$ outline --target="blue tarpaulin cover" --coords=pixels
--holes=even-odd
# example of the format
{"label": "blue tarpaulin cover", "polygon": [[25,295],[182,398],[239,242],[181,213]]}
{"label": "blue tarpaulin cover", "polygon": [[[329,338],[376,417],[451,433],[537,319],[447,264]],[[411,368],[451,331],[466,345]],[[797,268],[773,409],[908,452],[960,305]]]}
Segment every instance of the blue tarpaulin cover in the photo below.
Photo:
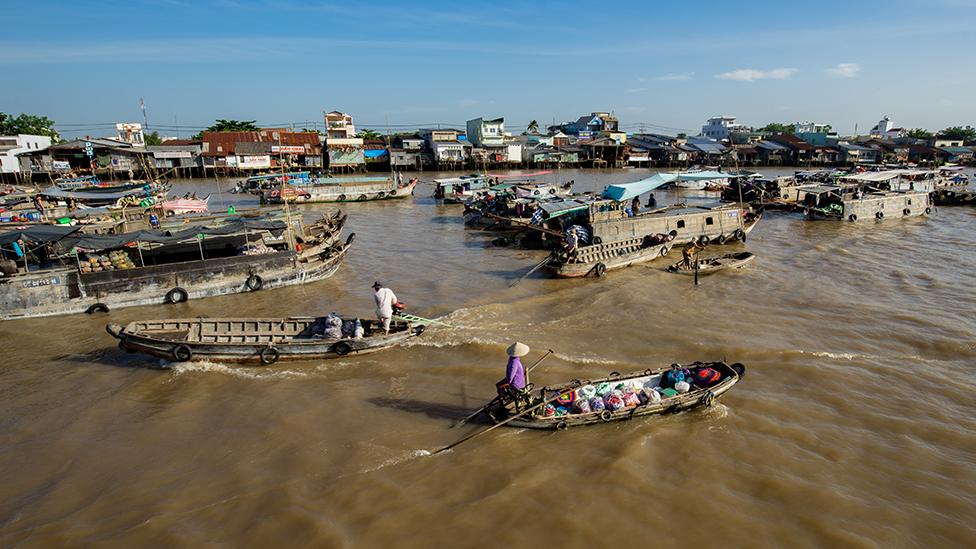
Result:
{"label": "blue tarpaulin cover", "polygon": [[656,189],[667,184],[674,182],[678,179],[677,174],[669,173],[660,173],[639,181],[630,183],[609,185],[602,194],[603,198],[620,201],[624,201],[629,200],[636,196]]}

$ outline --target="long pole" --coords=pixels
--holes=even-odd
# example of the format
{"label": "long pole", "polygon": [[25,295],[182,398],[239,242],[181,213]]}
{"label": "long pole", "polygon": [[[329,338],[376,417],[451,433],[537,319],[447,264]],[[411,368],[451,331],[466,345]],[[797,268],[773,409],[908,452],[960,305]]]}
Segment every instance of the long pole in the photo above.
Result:
{"label": "long pole", "polygon": [[[524,411],[509,418],[503,421],[467,436],[453,443],[434,452],[432,455],[438,454],[453,448],[463,443],[504,425],[516,419],[532,412],[548,404],[557,400],[561,396],[563,392],[559,391],[556,396],[550,399],[544,400],[538,404],[529,408]],[[574,383],[573,386],[580,386]]]}
{"label": "long pole", "polygon": [[[451,428],[462,426],[485,410],[497,401],[499,397],[497,396],[473,413],[451,426]],[[526,370],[526,378],[530,372],[544,360],[555,352],[550,349],[545,354]]]}

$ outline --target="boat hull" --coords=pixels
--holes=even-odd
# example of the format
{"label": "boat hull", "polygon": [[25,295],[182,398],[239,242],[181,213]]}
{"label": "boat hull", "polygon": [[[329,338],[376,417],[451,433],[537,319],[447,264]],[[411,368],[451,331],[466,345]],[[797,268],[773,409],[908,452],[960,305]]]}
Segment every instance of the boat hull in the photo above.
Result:
{"label": "boat hull", "polygon": [[[115,324],[106,325],[106,331],[118,340],[120,349],[130,352],[138,352],[161,358],[179,362],[191,360],[245,364],[269,364],[273,362],[338,358],[371,353],[391,348],[423,333],[424,325],[411,326],[404,322],[396,322],[393,327],[394,331],[387,335],[373,335],[361,338],[323,339],[314,336],[312,327],[322,319],[295,318],[273,319],[235,319],[207,318],[203,319],[175,319],[135,322],[125,327]],[[155,328],[155,333],[168,332],[168,337],[144,335],[139,328]],[[219,330],[221,326],[233,327],[240,326],[242,330]],[[202,335],[204,331],[214,332],[210,336]],[[244,327],[255,327],[251,331]]]}
{"label": "boat hull", "polygon": [[577,278],[592,275],[602,276],[605,272],[652,261],[667,256],[673,246],[671,242],[656,243],[645,246],[642,239],[635,239],[626,241],[580,247],[572,260],[556,262],[546,266],[554,275],[561,278]]}
{"label": "boat hull", "polygon": [[[304,188],[305,194],[291,195],[287,197],[288,202],[294,204],[317,203],[341,203],[401,199],[412,195],[417,184],[413,182],[401,187],[394,185],[363,185],[343,186],[335,188],[329,188],[332,186],[310,187]],[[269,193],[262,198],[265,203],[277,204],[285,202],[280,196],[273,196]]]}

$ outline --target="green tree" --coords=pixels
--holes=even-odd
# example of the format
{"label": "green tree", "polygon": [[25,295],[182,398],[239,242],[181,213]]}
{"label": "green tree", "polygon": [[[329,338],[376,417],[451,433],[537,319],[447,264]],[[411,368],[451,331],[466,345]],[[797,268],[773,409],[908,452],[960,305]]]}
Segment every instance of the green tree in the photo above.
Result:
{"label": "green tree", "polygon": [[928,139],[933,137],[933,133],[930,131],[923,128],[914,128],[908,131],[907,136],[912,138],[919,139]]}
{"label": "green tree", "polygon": [[[214,124],[207,128],[204,132],[216,132],[239,131],[257,131],[260,129],[256,124],[256,120],[245,121],[217,119]],[[202,139],[202,132],[201,132],[193,136],[193,139]]]}
{"label": "green tree", "polygon": [[535,120],[531,120],[533,121],[530,121],[527,127],[526,132],[527,134],[531,134],[538,133],[539,129],[539,125],[537,121]]}
{"label": "green tree", "polygon": [[57,142],[60,137],[58,133],[54,128],[55,122],[44,116],[31,115],[23,113],[16,117],[0,112],[0,135],[14,135],[19,134],[42,135],[51,137],[53,141]]}
{"label": "green tree", "polygon": [[938,137],[946,139],[951,139],[967,141],[976,140],[976,128],[969,126],[964,127],[958,126],[950,127],[944,129],[938,133]]}
{"label": "green tree", "polygon": [[144,141],[146,146],[153,146],[162,144],[162,140],[160,136],[158,131],[154,131],[144,136]]}
{"label": "green tree", "polygon": [[382,135],[380,133],[373,130],[364,129],[360,131],[356,136],[365,140],[375,140],[382,139]]}
{"label": "green tree", "polygon": [[779,123],[772,122],[763,127],[758,130],[761,132],[776,134],[788,134],[792,135],[794,132],[794,128],[793,124]]}

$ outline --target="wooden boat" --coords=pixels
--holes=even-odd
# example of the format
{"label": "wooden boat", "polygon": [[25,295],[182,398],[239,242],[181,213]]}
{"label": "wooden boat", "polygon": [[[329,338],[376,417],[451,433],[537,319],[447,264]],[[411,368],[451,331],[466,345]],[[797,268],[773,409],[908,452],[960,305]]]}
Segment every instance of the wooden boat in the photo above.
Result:
{"label": "wooden boat", "polygon": [[[727,269],[740,269],[750,262],[755,259],[755,255],[749,252],[739,252],[725,255],[709,257],[699,260],[698,265],[698,274],[702,276],[710,274]],[[667,268],[668,272],[687,275],[694,275],[696,270],[687,268],[683,260],[673,264]]]}
{"label": "wooden boat", "polygon": [[[640,399],[641,404],[630,406],[614,411],[608,409],[583,413],[569,413],[565,415],[547,415],[544,408],[505,423],[512,427],[565,430],[570,427],[628,420],[638,417],[671,413],[710,406],[744,377],[745,367],[738,363],[730,365],[721,362],[696,362],[683,367],[695,371],[703,367],[709,367],[721,374],[718,380],[703,388],[693,385],[690,391],[672,396],[663,396],[659,401]],[[600,387],[604,382],[611,387],[633,388],[638,386],[652,390],[660,385],[663,375],[674,367],[656,369],[626,374],[612,373],[605,378],[586,381],[577,380],[561,385],[543,387],[535,397],[528,392],[503,391],[496,403],[487,410],[488,417],[494,422],[499,423],[527,409],[558,398],[569,402],[573,401],[577,390],[585,386]]]}
{"label": "wooden boat", "polygon": [[413,179],[404,184],[399,184],[390,178],[369,177],[359,181],[353,181],[342,183],[338,178],[318,180],[317,184],[300,186],[290,185],[269,191],[262,195],[262,203],[277,204],[286,202],[299,204],[310,203],[359,202],[377,200],[400,199],[412,195],[419,180]]}
{"label": "wooden boat", "polygon": [[555,276],[564,278],[583,277],[590,275],[602,276],[608,271],[648,262],[666,256],[672,250],[674,237],[670,235],[649,235],[645,237],[577,247],[572,253],[555,252],[547,267]]}
{"label": "wooden boat", "polygon": [[271,364],[280,360],[328,359],[374,352],[395,346],[423,333],[425,325],[414,325],[399,319],[392,320],[389,334],[385,334],[380,323],[371,319],[359,319],[365,331],[363,338],[324,339],[325,317],[292,317],[288,318],[209,318],[134,321],[124,327],[113,323],[106,325],[106,331],[118,340],[120,348],[129,352],[140,352],[178,362],[196,359],[219,362]]}
{"label": "wooden boat", "polygon": [[204,213],[209,211],[208,207],[210,195],[202,199],[194,198],[178,198],[170,200],[165,200],[157,204],[157,207],[162,210],[164,216],[171,216],[189,213]]}
{"label": "wooden boat", "polygon": [[31,267],[30,272],[16,272],[0,277],[0,319],[50,316],[84,312],[106,312],[113,308],[141,305],[181,303],[187,300],[309,283],[330,277],[338,270],[354,239],[351,233],[343,244],[339,239],[345,217],[324,218],[295,232],[285,222],[239,220],[213,227],[190,226],[173,234],[154,231],[139,231],[117,235],[82,235],[76,227],[42,225],[0,234],[0,242],[26,241],[39,252],[49,248],[59,254]]}

